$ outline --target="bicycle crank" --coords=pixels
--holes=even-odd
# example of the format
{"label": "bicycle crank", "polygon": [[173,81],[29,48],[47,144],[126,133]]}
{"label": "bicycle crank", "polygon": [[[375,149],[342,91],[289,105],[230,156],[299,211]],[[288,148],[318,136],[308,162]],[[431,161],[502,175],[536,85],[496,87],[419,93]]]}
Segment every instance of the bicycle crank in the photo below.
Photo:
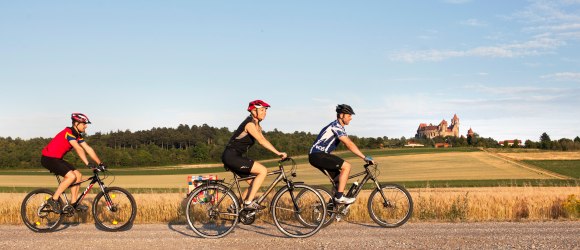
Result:
{"label": "bicycle crank", "polygon": [[256,212],[255,211],[241,210],[239,216],[239,220],[242,224],[246,225],[250,225],[254,223],[256,216],[255,217]]}
{"label": "bicycle crank", "polygon": [[68,217],[72,217],[73,216],[75,212],[75,208],[74,207],[70,205],[66,205],[66,206],[62,208],[62,213]]}

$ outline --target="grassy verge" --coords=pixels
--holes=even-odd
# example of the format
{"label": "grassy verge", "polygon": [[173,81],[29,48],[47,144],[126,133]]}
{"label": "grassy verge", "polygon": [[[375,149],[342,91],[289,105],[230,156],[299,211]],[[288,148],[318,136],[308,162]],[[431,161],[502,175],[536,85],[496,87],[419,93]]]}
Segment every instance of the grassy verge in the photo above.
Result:
{"label": "grassy verge", "polygon": [[524,160],[524,162],[544,169],[560,174],[572,177],[573,178],[580,179],[580,160]]}
{"label": "grassy verge", "polygon": [[[574,180],[546,179],[541,180],[535,179],[520,179],[518,180],[444,180],[422,181],[413,181],[397,182],[397,183],[409,189],[422,188],[450,188],[473,187],[576,187],[580,186],[580,180]],[[188,189],[184,182],[183,188],[125,188],[132,193],[141,193],[145,194],[152,193],[187,193]],[[4,187],[0,186],[0,193],[26,193],[39,188],[40,187]],[[370,190],[375,188],[374,183],[368,183],[364,185],[364,189]],[[325,187],[329,189],[331,188],[331,184],[326,184],[322,185],[316,185]],[[96,192],[101,191],[97,188],[93,188],[92,192]],[[52,187],[46,187],[50,189],[56,189],[56,186]],[[346,188],[350,187],[351,182],[350,181]],[[265,191],[266,187],[262,187],[262,191]],[[82,186],[83,191],[85,186]]]}

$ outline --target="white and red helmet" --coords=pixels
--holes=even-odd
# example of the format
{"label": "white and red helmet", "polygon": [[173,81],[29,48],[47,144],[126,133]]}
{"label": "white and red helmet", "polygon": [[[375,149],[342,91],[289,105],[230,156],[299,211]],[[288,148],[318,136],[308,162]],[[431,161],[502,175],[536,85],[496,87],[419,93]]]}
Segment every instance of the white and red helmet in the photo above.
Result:
{"label": "white and red helmet", "polygon": [[71,115],[71,119],[74,123],[75,120],[77,122],[91,124],[91,123],[88,117],[85,115],[81,113],[72,113]]}
{"label": "white and red helmet", "polygon": [[247,110],[250,111],[256,108],[260,108],[264,107],[265,108],[269,108],[270,106],[269,104],[261,100],[255,100],[250,102]]}

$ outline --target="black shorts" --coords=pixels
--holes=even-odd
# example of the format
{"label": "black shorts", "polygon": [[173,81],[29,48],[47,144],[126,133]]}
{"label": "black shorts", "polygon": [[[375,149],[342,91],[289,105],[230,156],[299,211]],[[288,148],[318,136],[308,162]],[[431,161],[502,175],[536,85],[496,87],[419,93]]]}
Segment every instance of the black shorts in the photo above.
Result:
{"label": "black shorts", "polygon": [[251,171],[252,166],[253,168],[254,160],[245,157],[240,153],[234,149],[226,148],[222,155],[222,161],[224,164],[224,168],[229,171],[233,172],[242,178],[252,176]]}
{"label": "black shorts", "polygon": [[62,159],[49,157],[43,155],[41,158],[41,165],[47,169],[52,173],[57,174],[64,177],[69,171],[73,171],[77,169],[72,165],[66,161]]}
{"label": "black shorts", "polygon": [[309,154],[309,160],[310,164],[323,172],[323,170],[327,170],[334,180],[340,174],[341,168],[344,162],[342,158],[334,155],[322,152],[315,153]]}

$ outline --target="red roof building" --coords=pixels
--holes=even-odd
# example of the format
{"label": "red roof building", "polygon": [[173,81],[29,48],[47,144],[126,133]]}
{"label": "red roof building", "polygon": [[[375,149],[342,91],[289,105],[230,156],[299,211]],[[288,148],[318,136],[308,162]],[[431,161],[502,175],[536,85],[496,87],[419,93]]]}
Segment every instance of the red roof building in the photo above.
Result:
{"label": "red roof building", "polygon": [[440,124],[436,126],[431,124],[427,125],[426,123],[420,123],[415,136],[417,138],[427,137],[428,138],[433,138],[439,136],[444,137],[448,136],[452,136],[459,137],[459,123],[460,125],[459,119],[455,113],[451,121],[451,125],[449,127],[447,122],[444,118],[440,123]]}

